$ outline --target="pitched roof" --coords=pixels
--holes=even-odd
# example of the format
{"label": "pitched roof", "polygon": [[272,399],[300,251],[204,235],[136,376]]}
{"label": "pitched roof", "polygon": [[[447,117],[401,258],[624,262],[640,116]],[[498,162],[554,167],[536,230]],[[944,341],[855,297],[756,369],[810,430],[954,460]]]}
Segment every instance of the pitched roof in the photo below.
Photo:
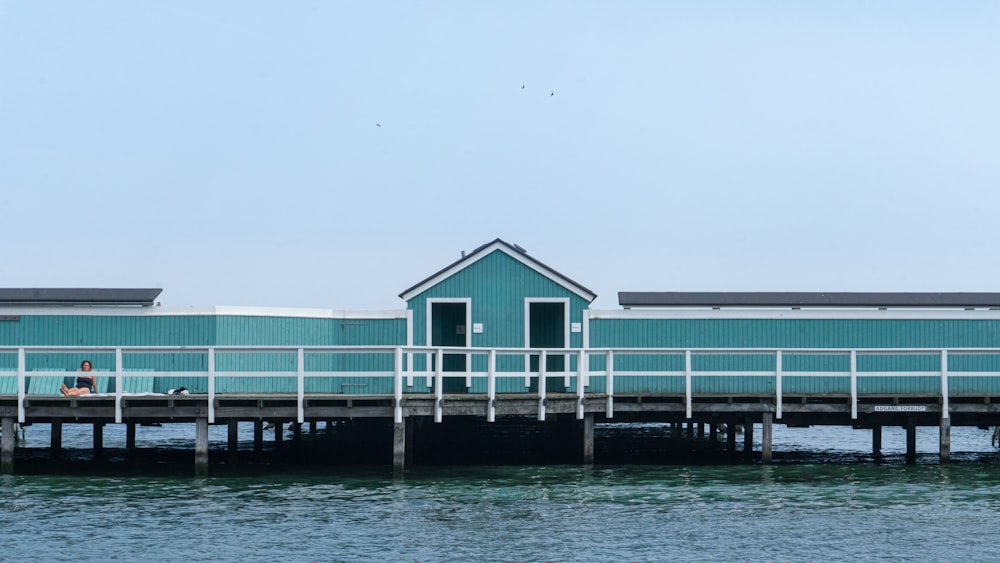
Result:
{"label": "pitched roof", "polygon": [[162,288],[0,288],[0,305],[115,305],[152,306],[157,296],[162,292]]}
{"label": "pitched roof", "polygon": [[1000,293],[913,293],[891,292],[619,292],[619,304],[624,307],[877,307],[946,308],[1000,308]]}
{"label": "pitched roof", "polygon": [[584,299],[589,303],[596,299],[596,294],[590,290],[528,255],[527,250],[498,238],[493,241],[482,245],[458,260],[399,294],[402,299],[408,301],[415,296],[466,268],[495,251],[500,251],[504,253]]}

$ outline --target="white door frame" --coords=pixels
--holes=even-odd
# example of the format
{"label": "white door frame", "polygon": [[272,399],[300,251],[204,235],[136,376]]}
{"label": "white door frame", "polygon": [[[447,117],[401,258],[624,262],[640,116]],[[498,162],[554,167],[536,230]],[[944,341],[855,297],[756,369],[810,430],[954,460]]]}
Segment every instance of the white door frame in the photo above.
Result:
{"label": "white door frame", "polygon": [[432,318],[433,304],[438,303],[463,303],[466,305],[465,334],[465,347],[472,347],[472,329],[471,325],[472,313],[472,298],[426,298],[426,320],[425,345],[432,346]]}
{"label": "white door frame", "polygon": [[530,305],[533,303],[562,303],[564,306],[564,339],[563,348],[570,348],[570,298],[536,298],[530,297],[524,299],[524,348],[530,348]]}

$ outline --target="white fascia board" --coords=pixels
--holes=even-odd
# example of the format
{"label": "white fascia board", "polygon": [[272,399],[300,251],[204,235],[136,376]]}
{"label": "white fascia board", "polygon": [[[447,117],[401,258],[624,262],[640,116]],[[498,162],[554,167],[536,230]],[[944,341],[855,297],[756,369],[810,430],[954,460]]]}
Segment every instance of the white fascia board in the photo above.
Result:
{"label": "white fascia board", "polygon": [[611,319],[781,319],[787,320],[800,319],[857,319],[870,320],[874,319],[927,320],[1000,320],[1000,310],[985,309],[967,310],[950,309],[944,310],[925,309],[849,310],[836,309],[830,310],[817,309],[809,310],[760,310],[656,309],[624,309],[620,310],[590,310],[590,320]]}
{"label": "white fascia board", "polygon": [[407,319],[407,310],[367,311],[348,311],[325,309],[301,308],[247,307],[220,306],[198,307],[95,307],[73,306],[75,307],[22,307],[0,309],[0,316],[253,316],[276,317],[345,319]]}
{"label": "white fascia board", "polygon": [[513,251],[500,241],[496,241],[480,251],[475,255],[457,263],[409,291],[401,296],[404,301],[409,301],[416,296],[456,274],[489,255],[494,251],[498,250],[582,298],[589,303],[595,300],[596,296],[576,285],[569,282],[564,278],[545,266],[523,254]]}

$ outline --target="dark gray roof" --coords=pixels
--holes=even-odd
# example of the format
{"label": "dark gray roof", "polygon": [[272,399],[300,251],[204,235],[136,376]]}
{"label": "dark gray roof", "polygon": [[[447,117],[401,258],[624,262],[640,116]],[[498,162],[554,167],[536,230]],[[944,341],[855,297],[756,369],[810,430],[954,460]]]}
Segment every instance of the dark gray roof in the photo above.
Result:
{"label": "dark gray roof", "polygon": [[149,306],[153,305],[156,298],[163,290],[159,288],[0,288],[0,305],[116,305]]}
{"label": "dark gray roof", "polygon": [[1000,308],[1000,293],[911,293],[889,292],[698,292],[619,292],[619,304],[624,307],[872,307],[953,308]]}

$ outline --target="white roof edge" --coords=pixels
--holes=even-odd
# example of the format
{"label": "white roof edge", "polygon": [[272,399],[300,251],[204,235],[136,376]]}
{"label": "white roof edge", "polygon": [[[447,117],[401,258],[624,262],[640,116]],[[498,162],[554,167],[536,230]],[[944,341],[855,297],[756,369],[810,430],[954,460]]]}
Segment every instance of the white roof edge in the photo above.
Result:
{"label": "white roof edge", "polygon": [[576,284],[534,259],[513,250],[502,241],[497,240],[480,250],[477,255],[455,263],[451,267],[428,279],[421,284],[401,295],[402,299],[407,302],[415,296],[440,283],[444,280],[467,268],[489,255],[495,250],[499,250],[580,297],[589,303],[595,299],[596,295]]}
{"label": "white roof edge", "polygon": [[922,319],[935,320],[1000,320],[1000,310],[988,310],[984,309],[970,310],[907,309],[867,310],[733,310],[651,309],[621,309],[617,310],[591,310],[589,315],[591,319],[752,319],[860,319],[864,320],[885,319],[918,320]]}
{"label": "white roof edge", "polygon": [[406,309],[378,311],[351,311],[313,308],[249,307],[243,306],[173,307],[138,307],[132,308],[110,307],[89,307],[83,306],[61,307],[44,306],[46,307],[7,307],[0,309],[0,316],[43,316],[47,315],[56,316],[208,316],[212,315],[227,316],[254,316],[277,317],[346,319],[405,319],[407,315]]}

